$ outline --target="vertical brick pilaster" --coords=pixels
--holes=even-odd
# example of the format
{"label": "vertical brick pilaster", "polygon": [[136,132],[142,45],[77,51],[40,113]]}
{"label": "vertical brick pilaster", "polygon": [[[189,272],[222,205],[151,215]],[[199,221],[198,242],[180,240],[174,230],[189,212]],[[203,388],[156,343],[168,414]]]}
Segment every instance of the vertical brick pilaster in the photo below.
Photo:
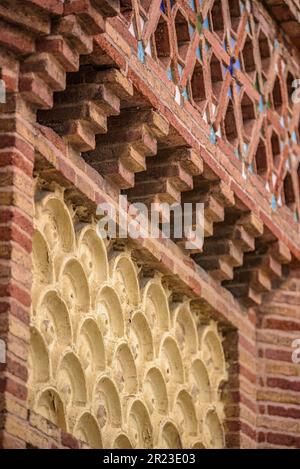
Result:
{"label": "vertical brick pilaster", "polygon": [[25,445],[23,436],[27,425],[27,366],[29,343],[29,319],[31,299],[31,254],[33,227],[33,199],[34,195],[33,182],[34,148],[24,137],[26,125],[18,113],[18,100],[15,95],[9,94],[5,105],[1,105],[0,114],[1,123],[0,144],[0,337],[5,344],[6,352],[5,363],[0,363],[0,409],[1,413],[0,424],[0,447],[6,448],[21,448]]}
{"label": "vertical brick pilaster", "polygon": [[225,418],[224,427],[225,425],[225,444],[226,448],[240,448],[240,436],[239,432],[240,424],[239,386],[239,370],[238,347],[238,335],[237,330],[231,329],[224,334],[225,338],[223,345],[227,364],[228,364],[228,380],[223,391]]}
{"label": "vertical brick pilaster", "polygon": [[240,375],[239,374],[240,392],[240,448],[256,448],[256,415],[257,411],[256,394],[256,370],[257,362],[255,342],[255,334],[254,329],[247,334],[239,335],[239,353]]}
{"label": "vertical brick pilaster", "polygon": [[257,344],[259,355],[258,386],[258,415],[257,419],[258,435],[258,444],[260,448],[300,448],[300,426],[299,422],[300,414],[300,365],[299,360],[300,354],[296,353],[293,361],[293,353],[296,349],[293,345],[294,340],[300,339],[300,270],[292,272],[289,278],[275,292],[271,293],[264,303],[260,308],[257,330]]}
{"label": "vertical brick pilaster", "polygon": [[257,411],[256,394],[257,378],[256,380],[257,364],[257,354],[255,340],[255,316],[251,308],[248,312],[248,316],[241,324],[240,328],[227,334],[224,343],[224,347],[226,355],[226,360],[229,366],[228,371],[229,378],[225,388],[224,396],[225,402],[225,410],[226,448],[256,448],[256,417]]}

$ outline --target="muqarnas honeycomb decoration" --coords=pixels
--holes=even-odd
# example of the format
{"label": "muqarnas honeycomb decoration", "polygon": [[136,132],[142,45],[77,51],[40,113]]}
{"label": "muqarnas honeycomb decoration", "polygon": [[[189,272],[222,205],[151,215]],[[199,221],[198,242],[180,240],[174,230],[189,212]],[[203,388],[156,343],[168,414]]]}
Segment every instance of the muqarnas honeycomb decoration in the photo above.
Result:
{"label": "muqarnas honeycomb decoration", "polygon": [[200,317],[192,314],[189,301],[174,304],[169,301],[171,291],[162,285],[159,271],[151,279],[140,276],[137,264],[133,262],[129,251],[118,251],[98,237],[95,223],[78,223],[75,209],[64,202],[63,190],[57,188],[54,192],[38,191],[35,209],[35,232],[33,242],[33,276],[30,359],[29,364],[29,408],[76,437],[91,448],[219,448],[224,446],[224,412],[220,389],[227,377],[222,341],[215,322],[201,323]]}

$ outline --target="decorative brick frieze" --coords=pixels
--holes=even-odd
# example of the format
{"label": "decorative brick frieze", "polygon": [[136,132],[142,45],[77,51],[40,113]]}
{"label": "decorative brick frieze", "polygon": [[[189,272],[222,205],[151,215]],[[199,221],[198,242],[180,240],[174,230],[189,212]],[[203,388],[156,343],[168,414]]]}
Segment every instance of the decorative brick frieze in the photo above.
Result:
{"label": "decorative brick frieze", "polygon": [[[72,207],[65,204],[61,190],[57,187],[55,193],[45,191],[42,185],[42,192],[37,194],[33,243],[33,273],[28,406],[39,414],[92,447],[182,447],[224,447],[223,404],[221,400],[221,388],[227,377],[225,358],[216,323],[201,318],[201,308],[193,317],[189,302],[172,302],[172,291],[163,285],[158,271],[150,278],[139,275],[140,268],[132,262],[130,251],[120,252],[98,238],[93,222],[84,224],[79,232],[80,219]],[[78,441],[62,433],[62,444],[78,448]],[[40,421],[39,429],[51,436],[51,426]]]}

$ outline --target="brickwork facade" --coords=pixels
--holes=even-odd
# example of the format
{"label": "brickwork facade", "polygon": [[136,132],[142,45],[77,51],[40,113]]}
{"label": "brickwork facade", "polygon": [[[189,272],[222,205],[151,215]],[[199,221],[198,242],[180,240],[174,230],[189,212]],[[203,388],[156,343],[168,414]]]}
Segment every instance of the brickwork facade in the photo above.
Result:
{"label": "brickwork facade", "polygon": [[[177,446],[250,448],[267,447],[300,447],[299,414],[300,364],[292,361],[293,341],[300,338],[299,260],[300,256],[300,106],[293,80],[300,78],[299,37],[299,7],[295,0],[268,1],[230,0],[67,0],[4,0],[0,2],[0,83],[6,94],[0,103],[0,336],[6,348],[6,361],[0,365],[0,441],[2,448],[113,446]],[[82,326],[68,311],[72,340],[58,336],[57,326],[42,299],[46,291],[56,291],[57,299],[62,309],[71,283],[88,275],[72,230],[70,236],[72,247],[68,248],[67,222],[63,236],[59,231],[59,216],[54,202],[51,229],[38,220],[48,217],[49,207],[39,208],[58,191],[76,228],[93,226],[98,203],[110,203],[118,210],[118,194],[126,194],[129,204],[136,202],[204,202],[204,248],[188,252],[183,239],[130,239],[125,243],[118,240],[107,247],[108,257],[127,253],[139,272],[136,291],[145,288],[145,279],[158,278],[170,320],[165,329],[173,352],[165,353],[162,337],[157,341],[148,388],[140,389],[138,367],[133,359],[129,383],[136,382],[133,403],[129,404],[118,387],[127,377],[121,363],[117,380],[109,359],[104,367],[101,358],[92,360],[100,375],[100,397],[92,395],[87,374],[96,370],[83,371],[85,359],[80,350],[94,354],[93,339],[104,334],[104,324]],[[195,370],[204,379],[199,363],[207,367],[208,380],[214,382],[214,357],[218,348],[222,363],[215,366],[223,376],[214,388],[214,398],[209,403],[193,389],[193,370],[182,365],[182,396],[175,396],[163,366],[178,349],[185,364],[184,337],[176,336],[175,305],[186,305],[191,326],[186,333],[188,338],[196,330]],[[148,397],[156,388],[165,389],[168,409]],[[210,327],[214,333],[214,344],[204,345],[200,331]],[[135,346],[123,333],[119,337],[129,358]],[[114,428],[107,442],[101,433],[107,422]],[[57,359],[56,341],[67,358],[58,366]],[[67,293],[53,284],[66,275]],[[118,406],[104,400],[113,388]],[[133,435],[126,432],[129,419],[137,430]],[[122,288],[115,285],[112,295],[121,298]],[[61,243],[61,253],[56,254],[50,244]],[[69,274],[58,267],[69,259]],[[113,347],[104,337],[104,348]],[[92,263],[100,251],[90,255]],[[96,297],[102,288],[94,287]],[[146,308],[135,304],[134,310]]]}

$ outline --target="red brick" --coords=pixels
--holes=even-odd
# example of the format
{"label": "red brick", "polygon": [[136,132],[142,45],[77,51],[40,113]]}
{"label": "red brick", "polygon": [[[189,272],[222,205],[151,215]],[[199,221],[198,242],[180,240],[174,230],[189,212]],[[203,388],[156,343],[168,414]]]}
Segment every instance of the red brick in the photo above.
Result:
{"label": "red brick", "polygon": [[79,447],[79,445],[78,440],[68,433],[67,433],[64,431],[62,431],[61,434],[61,441],[62,445],[68,447],[66,448],[78,449]]}
{"label": "red brick", "polygon": [[294,380],[294,381],[281,378],[268,378],[267,381],[267,386],[272,387],[276,387],[290,391],[300,391],[300,381],[298,381]]}
{"label": "red brick", "polygon": [[27,390],[26,386],[21,384],[17,382],[11,378],[4,378],[0,379],[0,392],[4,392],[5,391],[24,401],[27,399]]}
{"label": "red brick", "polygon": [[282,417],[300,419],[300,409],[292,407],[285,407],[272,405],[268,405],[267,408],[269,416],[270,415],[274,415]]}

